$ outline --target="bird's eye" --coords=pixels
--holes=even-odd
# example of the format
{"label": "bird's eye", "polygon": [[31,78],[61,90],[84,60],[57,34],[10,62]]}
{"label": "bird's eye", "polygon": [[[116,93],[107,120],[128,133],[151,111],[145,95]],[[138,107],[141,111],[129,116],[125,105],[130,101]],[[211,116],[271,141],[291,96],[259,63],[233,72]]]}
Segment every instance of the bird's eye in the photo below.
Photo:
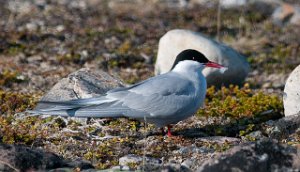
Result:
{"label": "bird's eye", "polygon": [[194,59],[196,58],[192,57],[193,60],[196,60]]}

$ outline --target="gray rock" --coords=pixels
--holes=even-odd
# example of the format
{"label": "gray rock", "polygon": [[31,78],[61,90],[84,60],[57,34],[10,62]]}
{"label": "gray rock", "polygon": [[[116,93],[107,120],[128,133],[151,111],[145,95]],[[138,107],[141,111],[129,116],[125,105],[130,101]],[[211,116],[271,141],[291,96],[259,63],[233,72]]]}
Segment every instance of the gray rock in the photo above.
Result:
{"label": "gray rock", "polygon": [[282,5],[276,8],[273,13],[272,16],[273,23],[274,23],[280,26],[290,24],[296,25],[300,25],[300,6],[292,4],[282,3]]}
{"label": "gray rock", "polygon": [[198,138],[197,141],[206,142],[212,142],[220,144],[226,143],[237,144],[241,143],[241,139],[232,137],[220,136],[209,136],[211,137],[206,137]]}
{"label": "gray rock", "polygon": [[29,12],[31,11],[33,7],[31,3],[29,1],[19,0],[16,0],[12,1],[8,1],[8,6],[7,6],[10,11],[14,13],[20,14],[24,15],[23,14],[31,13]]}
{"label": "gray rock", "polygon": [[231,48],[221,43],[219,43],[199,33],[187,30],[176,29],[168,32],[160,39],[158,52],[157,59],[155,66],[155,73],[160,74],[165,73],[169,71],[176,57],[182,50],[189,49],[193,49],[197,50],[201,52],[210,60],[221,64],[228,67],[228,70],[222,74],[218,69],[208,68],[204,68],[203,73],[206,77],[208,86],[213,85],[217,86],[233,84],[241,84],[245,79],[248,74],[250,67],[248,63],[245,58],[237,52]]}
{"label": "gray rock", "polygon": [[221,0],[220,3],[221,3],[220,5],[224,8],[237,8],[242,6],[253,5],[269,5],[278,4],[282,1],[280,0]]}
{"label": "gray rock", "polygon": [[261,131],[256,131],[252,132],[246,135],[252,139],[259,140],[265,138],[265,135],[264,137]]}
{"label": "gray rock", "polygon": [[205,161],[202,165],[197,171],[199,172],[222,171],[254,171],[258,172],[275,171],[297,171],[300,167],[300,160],[299,153],[300,149],[291,146],[285,145],[281,145],[276,142],[272,141],[261,141],[249,144],[241,145],[236,146],[229,150],[225,153],[219,153],[216,158]]}
{"label": "gray rock", "polygon": [[57,2],[62,5],[68,5],[68,7],[75,8],[79,9],[84,10],[87,8],[87,1],[77,0],[61,0]]}
{"label": "gray rock", "polygon": [[300,124],[300,113],[297,114],[285,117],[276,121],[272,121],[272,120],[266,122],[265,125],[264,130],[263,132],[268,135],[268,137],[272,138],[273,139],[284,139],[288,137],[291,134],[295,133],[298,128],[299,128]]}
{"label": "gray rock", "polygon": [[48,152],[38,149],[32,149],[24,146],[18,145],[14,145],[0,144],[0,171],[13,171],[17,170],[22,171],[26,171],[47,170],[66,167],[73,167],[71,168],[78,167],[83,169],[94,168],[90,163],[81,161],[69,161],[65,160],[61,157],[53,153]]}
{"label": "gray rock", "polygon": [[90,162],[83,160],[75,160],[73,161],[65,161],[66,165],[66,166],[71,167],[77,167],[81,169],[92,169],[94,168]]}
{"label": "gray rock", "polygon": [[190,159],[189,159],[185,160],[185,161],[181,163],[181,165],[187,167],[187,168],[191,168],[193,165],[193,161]]}
{"label": "gray rock", "polygon": [[207,153],[212,151],[214,151],[210,149],[205,147],[198,147],[194,145],[189,145],[191,146],[180,147],[180,149],[173,151],[174,154],[187,155],[196,154]]}
{"label": "gray rock", "polygon": [[285,116],[288,116],[293,115],[299,112],[300,112],[300,87],[299,89],[300,81],[300,64],[299,66],[295,68],[288,78],[284,89],[284,93],[283,100],[285,112]]}
{"label": "gray rock", "polygon": [[128,164],[138,164],[140,169],[144,169],[146,171],[151,171],[156,170],[160,168],[161,164],[162,163],[160,159],[153,158],[149,157],[145,157],[144,161],[144,165],[143,162],[143,158],[144,157],[132,154],[131,154],[124,156],[119,159],[119,165],[122,166],[128,166]]}
{"label": "gray rock", "polygon": [[127,166],[114,166],[110,168],[111,170],[116,171],[123,171],[121,170],[126,171],[130,170],[131,169]]}
{"label": "gray rock", "polygon": [[[93,97],[100,96],[104,94],[108,91],[114,88],[123,86],[123,83],[119,80],[114,78],[107,73],[103,71],[97,70],[99,71],[92,71],[87,68],[83,68],[70,74],[65,78],[61,79],[57,84],[53,86],[53,88],[42,97],[41,101],[58,101],[75,99],[82,98],[88,98]],[[88,120],[87,118],[71,118],[83,124],[86,124]],[[48,105],[38,104],[36,108],[49,108]]]}
{"label": "gray rock", "polygon": [[191,172],[194,171],[184,165],[177,164],[175,163],[169,163],[165,165],[158,171],[165,172]]}
{"label": "gray rock", "polygon": [[0,144],[0,159],[1,163],[3,162],[11,167],[12,167],[21,171],[26,171],[32,169],[49,169],[63,167],[65,164],[62,158],[52,153],[47,153],[40,150],[34,150],[23,146],[13,145]]}
{"label": "gray rock", "polygon": [[220,5],[225,8],[231,8],[243,6],[247,5],[247,0],[222,0],[221,2],[220,0]]}
{"label": "gray rock", "polygon": [[103,71],[92,71],[87,68],[83,68],[70,74],[67,77],[60,80],[41,100],[46,101],[56,100],[55,101],[83,98],[88,98],[103,95],[108,91],[116,87],[122,87],[124,83],[114,78],[107,73]]}

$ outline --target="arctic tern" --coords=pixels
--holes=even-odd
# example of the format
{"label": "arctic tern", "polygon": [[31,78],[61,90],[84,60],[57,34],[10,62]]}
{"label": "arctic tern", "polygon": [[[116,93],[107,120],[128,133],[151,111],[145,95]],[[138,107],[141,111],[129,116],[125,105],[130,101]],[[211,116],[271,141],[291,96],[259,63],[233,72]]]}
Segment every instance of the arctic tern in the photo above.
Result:
{"label": "arctic tern", "polygon": [[224,66],[210,61],[201,53],[195,50],[187,49],[178,54],[171,70],[167,73],[152,77],[148,79],[128,87],[112,89],[102,96],[98,97],[65,101],[41,101],[38,103],[48,105],[48,108],[37,108],[27,112],[36,114],[55,115],[68,117],[91,117],[100,118],[111,117],[115,118],[120,117],[127,117],[143,121],[145,118],[147,122],[154,124],[158,127],[168,126],[168,136],[171,136],[170,124],[174,124],[191,116],[202,106],[205,98],[207,85],[206,84],[206,80],[201,71],[206,67],[219,68],[225,68]]}

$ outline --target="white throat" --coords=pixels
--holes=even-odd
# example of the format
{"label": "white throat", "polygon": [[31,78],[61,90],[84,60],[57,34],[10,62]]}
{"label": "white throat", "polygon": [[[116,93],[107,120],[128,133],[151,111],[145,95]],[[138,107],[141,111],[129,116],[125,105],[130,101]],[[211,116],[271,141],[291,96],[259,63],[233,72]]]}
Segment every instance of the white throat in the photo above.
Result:
{"label": "white throat", "polygon": [[184,74],[184,73],[191,74],[196,72],[197,74],[198,72],[202,73],[203,68],[204,70],[204,65],[203,65],[198,62],[190,60],[186,60],[179,62],[174,68],[172,71],[177,73]]}

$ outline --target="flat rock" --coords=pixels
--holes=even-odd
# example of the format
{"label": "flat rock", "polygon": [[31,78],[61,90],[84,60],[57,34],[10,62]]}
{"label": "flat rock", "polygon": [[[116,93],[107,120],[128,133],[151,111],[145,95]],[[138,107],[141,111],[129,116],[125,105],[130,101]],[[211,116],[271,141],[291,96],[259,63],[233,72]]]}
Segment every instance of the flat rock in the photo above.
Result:
{"label": "flat rock", "polygon": [[196,139],[197,141],[208,142],[212,142],[220,144],[227,143],[235,144],[239,144],[241,141],[241,139],[233,137],[219,136],[212,136],[208,137],[204,137]]}
{"label": "flat rock", "polygon": [[14,145],[0,144],[0,171],[17,171],[15,170],[24,171],[47,170],[65,167],[70,167],[74,168],[77,167],[83,169],[94,168],[91,164],[87,162],[76,161],[72,162],[73,161],[68,161],[57,155],[53,153],[47,152],[40,149],[32,149],[24,146],[18,145]]}
{"label": "flat rock", "polygon": [[225,171],[254,171],[258,172],[275,171],[297,171],[300,167],[300,159],[299,155],[300,151],[299,149],[291,146],[278,144],[277,142],[268,140],[260,141],[253,143],[241,145],[236,146],[224,153],[218,153],[214,159],[210,159],[204,162],[201,167],[197,170],[198,172]]}
{"label": "flat rock", "polygon": [[293,115],[299,112],[300,112],[300,87],[299,89],[300,81],[300,64],[299,66],[295,68],[288,78],[284,89],[284,94],[283,99],[285,112],[285,116],[288,116]]}
{"label": "flat rock", "polygon": [[[139,165],[139,168],[144,169],[146,171],[151,171],[159,169],[161,166],[162,161],[159,159],[148,157],[144,157],[132,154],[131,154],[124,156],[119,159],[119,165],[122,166],[127,166],[131,164],[135,164]],[[144,160],[144,165],[143,163]]]}
{"label": "flat rock", "polygon": [[155,73],[156,75],[165,73],[169,71],[176,57],[182,50],[189,49],[193,49],[197,50],[201,52],[210,60],[221,64],[228,67],[228,70],[222,74],[219,69],[207,68],[203,69],[203,73],[206,77],[208,86],[214,85],[217,86],[236,84],[241,85],[249,73],[250,67],[244,56],[243,56],[231,48],[221,43],[219,43],[199,33],[188,30],[175,29],[168,32],[160,39],[159,44],[157,59],[155,66]]}

